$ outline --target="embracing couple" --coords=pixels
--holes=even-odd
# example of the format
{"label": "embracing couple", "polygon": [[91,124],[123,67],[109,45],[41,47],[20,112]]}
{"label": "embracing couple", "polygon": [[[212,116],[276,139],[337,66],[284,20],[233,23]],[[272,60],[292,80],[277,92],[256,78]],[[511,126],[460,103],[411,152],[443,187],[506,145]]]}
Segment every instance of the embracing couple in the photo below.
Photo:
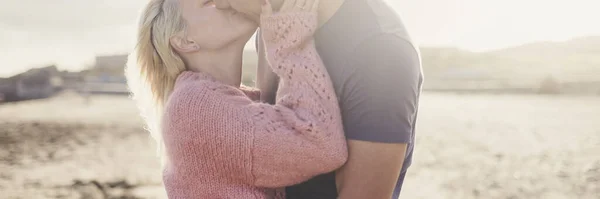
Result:
{"label": "embracing couple", "polygon": [[[408,36],[397,14],[382,0],[150,0],[140,16],[137,45],[129,60],[127,71],[129,86],[154,138],[158,141],[163,163],[163,181],[169,198],[235,198],[378,199],[398,198],[413,152],[418,102],[423,79],[418,50]],[[259,56],[257,88],[241,86],[243,48],[258,28],[256,45]]]}

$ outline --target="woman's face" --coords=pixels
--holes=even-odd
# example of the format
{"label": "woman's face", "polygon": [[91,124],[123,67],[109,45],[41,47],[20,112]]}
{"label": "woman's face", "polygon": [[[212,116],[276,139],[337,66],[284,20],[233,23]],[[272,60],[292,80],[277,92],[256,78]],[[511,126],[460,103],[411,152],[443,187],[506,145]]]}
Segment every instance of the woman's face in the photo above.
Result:
{"label": "woman's face", "polygon": [[257,24],[243,15],[231,9],[224,10],[220,9],[217,9],[213,0],[179,0],[182,11],[182,15],[187,25],[186,33],[187,37],[197,43],[200,48],[211,49],[218,49],[228,45],[234,42],[241,42],[246,43],[257,29]]}

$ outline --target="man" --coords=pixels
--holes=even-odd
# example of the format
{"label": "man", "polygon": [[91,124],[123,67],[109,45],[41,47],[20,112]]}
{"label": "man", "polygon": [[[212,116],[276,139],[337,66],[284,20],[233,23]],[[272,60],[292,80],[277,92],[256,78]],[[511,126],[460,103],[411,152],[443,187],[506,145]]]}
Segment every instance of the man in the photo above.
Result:
{"label": "man", "polygon": [[[414,145],[415,131],[419,97],[423,79],[418,50],[409,37],[405,28],[398,16],[383,0],[321,0],[319,7],[319,21],[320,27],[315,34],[317,48],[333,81],[340,103],[349,150],[349,159],[345,166],[335,172],[318,176],[304,183],[286,188],[288,199],[352,199],[383,199],[398,198],[408,168],[411,162]],[[257,37],[257,47],[259,54],[259,64],[257,84],[262,93],[263,101],[273,103],[277,87],[277,78],[265,64],[264,51],[259,33]],[[233,9],[259,21],[261,0],[214,0],[218,8],[225,9]],[[277,9],[286,0],[271,0],[272,5]]]}

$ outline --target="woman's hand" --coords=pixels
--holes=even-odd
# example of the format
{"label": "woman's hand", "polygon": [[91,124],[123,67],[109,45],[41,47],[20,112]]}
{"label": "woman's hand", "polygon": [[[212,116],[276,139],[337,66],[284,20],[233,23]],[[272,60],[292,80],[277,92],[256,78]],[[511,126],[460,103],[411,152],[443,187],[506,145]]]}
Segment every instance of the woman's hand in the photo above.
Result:
{"label": "woman's hand", "polygon": [[271,44],[277,43],[289,47],[297,47],[312,37],[317,27],[317,9],[319,4],[319,0],[285,0],[279,11],[274,12],[269,0],[265,0],[262,6],[261,20],[260,25],[263,38],[267,44],[267,48],[274,46],[268,44]]}
{"label": "woman's hand", "polygon": [[[300,12],[307,12],[316,13],[318,8],[319,0],[284,0],[284,2],[278,13]],[[264,0],[262,8],[262,15],[260,16],[271,16],[273,13],[273,9],[271,5],[269,0]]]}

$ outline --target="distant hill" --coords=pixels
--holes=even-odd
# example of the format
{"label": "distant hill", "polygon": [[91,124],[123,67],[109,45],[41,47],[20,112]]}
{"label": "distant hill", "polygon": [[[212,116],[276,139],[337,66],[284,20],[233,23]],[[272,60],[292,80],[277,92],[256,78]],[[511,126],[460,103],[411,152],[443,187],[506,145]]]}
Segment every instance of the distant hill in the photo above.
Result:
{"label": "distant hill", "polygon": [[498,78],[515,79],[534,79],[538,80],[550,76],[563,81],[600,81],[600,36],[591,36],[576,38],[563,42],[539,42],[526,44],[514,47],[480,53],[476,53],[453,48],[421,48],[423,59],[425,72],[434,76],[437,74],[445,74],[441,71],[451,70],[456,68],[478,70],[484,71]]}
{"label": "distant hill", "polygon": [[489,53],[503,54],[508,55],[518,56],[527,55],[531,56],[542,55],[557,56],[579,54],[596,54],[600,53],[600,36],[590,36],[586,37],[580,37],[576,38],[563,42],[540,42],[530,43],[514,47],[491,51]]}

